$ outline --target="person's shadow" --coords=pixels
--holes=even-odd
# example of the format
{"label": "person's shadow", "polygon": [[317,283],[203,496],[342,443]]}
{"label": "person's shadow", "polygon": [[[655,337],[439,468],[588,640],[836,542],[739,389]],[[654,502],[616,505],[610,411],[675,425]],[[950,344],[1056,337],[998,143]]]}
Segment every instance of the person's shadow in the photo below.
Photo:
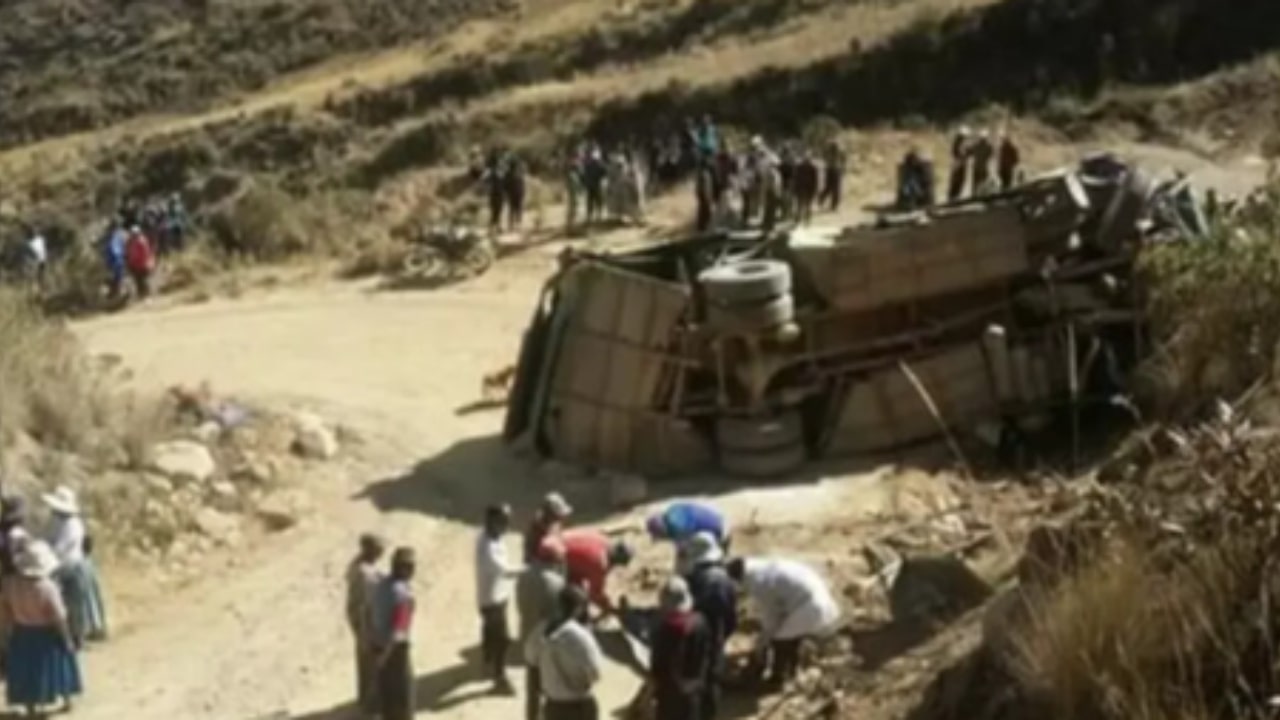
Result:
{"label": "person's shadow", "polygon": [[[462,651],[457,664],[419,676],[416,681],[416,698],[419,711],[442,712],[479,699],[494,696],[492,679],[481,663],[481,650],[477,645]],[[523,667],[517,647],[514,642],[507,652],[507,665],[508,669]]]}

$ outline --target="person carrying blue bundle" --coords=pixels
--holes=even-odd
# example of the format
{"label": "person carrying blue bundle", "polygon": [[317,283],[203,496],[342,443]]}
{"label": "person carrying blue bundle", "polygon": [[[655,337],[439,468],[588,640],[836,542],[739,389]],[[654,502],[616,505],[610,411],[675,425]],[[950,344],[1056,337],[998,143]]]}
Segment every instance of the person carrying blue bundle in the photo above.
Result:
{"label": "person carrying blue bundle", "polygon": [[699,533],[708,533],[718,542],[722,550],[728,550],[730,535],[730,529],[728,521],[720,511],[706,504],[693,502],[677,502],[669,505],[660,512],[648,518],[646,525],[649,535],[655,540],[669,540],[681,545]]}

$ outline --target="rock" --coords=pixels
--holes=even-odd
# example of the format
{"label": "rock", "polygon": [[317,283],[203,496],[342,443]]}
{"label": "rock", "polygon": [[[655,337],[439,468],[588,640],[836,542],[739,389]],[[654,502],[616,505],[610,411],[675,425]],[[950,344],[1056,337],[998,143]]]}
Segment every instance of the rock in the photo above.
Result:
{"label": "rock", "polygon": [[240,500],[238,491],[234,484],[225,480],[213,482],[209,488],[209,498],[214,508],[224,512],[232,512],[238,509]]}
{"label": "rock", "polygon": [[215,460],[207,447],[197,442],[186,440],[177,440],[156,445],[152,448],[150,468],[177,483],[205,483],[215,474],[217,467]]}
{"label": "rock", "polygon": [[324,423],[322,419],[315,415],[308,413],[296,413],[293,418],[295,435],[293,443],[293,451],[303,457],[313,459],[330,459],[337,455],[339,445],[336,433]]}
{"label": "rock", "polygon": [[153,495],[161,497],[168,497],[173,494],[174,488],[173,483],[165,476],[154,473],[145,473],[143,476],[143,481],[149,492]]}
{"label": "rock", "polygon": [[644,477],[637,475],[617,473],[611,473],[608,478],[611,503],[616,507],[622,508],[634,506],[644,502],[648,497],[648,483]]}
{"label": "rock", "polygon": [[204,508],[196,513],[195,523],[200,532],[210,540],[219,545],[228,546],[239,543],[240,531],[238,520],[232,515],[210,508]]}
{"label": "rock", "polygon": [[192,439],[206,445],[214,444],[220,440],[223,432],[223,427],[217,421],[206,421],[195,428],[191,433]]}
{"label": "rock", "polygon": [[279,473],[277,464],[273,461],[264,459],[253,453],[245,452],[241,461],[231,473],[233,479],[238,482],[258,486],[268,485],[276,479]]}
{"label": "rock", "polygon": [[257,516],[267,530],[271,532],[281,532],[296,526],[310,509],[310,504],[306,496],[298,492],[283,492],[270,495],[263,499],[257,509]]}

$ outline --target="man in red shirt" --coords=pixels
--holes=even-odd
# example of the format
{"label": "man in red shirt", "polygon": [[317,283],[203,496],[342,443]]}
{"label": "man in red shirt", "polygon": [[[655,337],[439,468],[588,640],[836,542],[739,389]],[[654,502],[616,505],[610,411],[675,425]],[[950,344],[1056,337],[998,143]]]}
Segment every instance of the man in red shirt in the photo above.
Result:
{"label": "man in red shirt", "polygon": [[533,562],[544,540],[548,538],[558,538],[573,510],[560,493],[552,492],[545,496],[529,528],[525,533],[523,559],[525,563]]}
{"label": "man in red shirt", "polygon": [[616,614],[617,608],[605,592],[607,575],[614,567],[624,567],[630,563],[634,553],[628,544],[622,541],[615,542],[599,531],[582,529],[563,533],[562,540],[565,556],[566,577],[569,584],[584,587],[589,599],[607,615]]}

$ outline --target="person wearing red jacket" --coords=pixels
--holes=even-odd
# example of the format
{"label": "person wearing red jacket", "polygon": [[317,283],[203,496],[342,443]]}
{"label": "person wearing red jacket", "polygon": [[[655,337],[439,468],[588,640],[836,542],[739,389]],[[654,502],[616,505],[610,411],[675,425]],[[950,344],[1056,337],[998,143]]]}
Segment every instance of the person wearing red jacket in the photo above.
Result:
{"label": "person wearing red jacket", "polygon": [[155,267],[155,256],[154,249],[150,240],[138,226],[133,226],[130,231],[125,248],[125,257],[126,267],[134,282],[137,295],[142,300],[150,295],[150,279]]}
{"label": "person wearing red jacket", "polygon": [[566,577],[568,584],[582,587],[586,592],[590,601],[608,615],[616,614],[617,608],[605,591],[608,573],[614,568],[629,565],[634,553],[628,544],[621,541],[615,542],[599,531],[585,529],[565,532],[561,538],[565,556]]}

